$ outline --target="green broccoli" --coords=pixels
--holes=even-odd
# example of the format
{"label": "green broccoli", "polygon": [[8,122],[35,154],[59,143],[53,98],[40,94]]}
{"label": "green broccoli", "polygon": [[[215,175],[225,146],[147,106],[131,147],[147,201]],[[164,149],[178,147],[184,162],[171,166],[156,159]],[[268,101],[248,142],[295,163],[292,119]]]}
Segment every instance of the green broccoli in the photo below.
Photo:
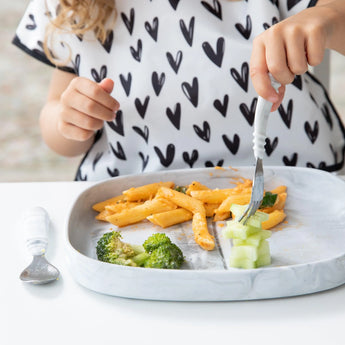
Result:
{"label": "green broccoli", "polygon": [[160,245],[157,249],[153,250],[150,256],[146,261],[144,265],[147,268],[153,268],[172,269],[176,269],[180,268],[184,261],[184,257],[182,251],[178,246],[173,243],[168,243]]}
{"label": "green broccoli", "polygon": [[172,243],[169,237],[163,233],[156,233],[152,235],[145,241],[143,245],[131,245],[122,241],[120,232],[113,231],[103,235],[101,239],[98,241],[96,249],[98,259],[105,262],[122,265],[129,266],[153,268],[174,269],[180,268],[184,260],[183,254],[179,247]]}
{"label": "green broccoli", "polygon": [[96,251],[98,260],[114,264],[124,265],[129,266],[142,266],[146,260],[149,256],[144,250],[143,246],[131,245],[120,240],[122,237],[120,232],[113,231],[103,235],[97,243]]}
{"label": "green broccoli", "polygon": [[156,233],[152,235],[144,242],[143,246],[146,252],[151,253],[156,249],[162,245],[167,244],[171,244],[171,241],[169,237],[164,233]]}

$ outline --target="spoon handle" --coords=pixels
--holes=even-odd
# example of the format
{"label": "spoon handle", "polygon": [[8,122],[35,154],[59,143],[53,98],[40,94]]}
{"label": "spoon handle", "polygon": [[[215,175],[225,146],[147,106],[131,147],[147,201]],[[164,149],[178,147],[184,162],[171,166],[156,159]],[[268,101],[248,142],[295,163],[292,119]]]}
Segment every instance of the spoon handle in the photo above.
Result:
{"label": "spoon handle", "polygon": [[48,231],[50,224],[49,216],[45,209],[41,207],[33,207],[26,212],[24,216],[23,223],[24,230],[26,238],[26,245],[29,251],[33,256],[40,255],[44,255],[48,244]]}

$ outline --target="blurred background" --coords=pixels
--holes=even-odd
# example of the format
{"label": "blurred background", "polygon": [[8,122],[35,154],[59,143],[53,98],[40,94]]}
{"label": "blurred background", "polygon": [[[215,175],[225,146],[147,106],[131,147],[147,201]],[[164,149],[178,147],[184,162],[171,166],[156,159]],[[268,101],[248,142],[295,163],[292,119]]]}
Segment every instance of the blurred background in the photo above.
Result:
{"label": "blurred background", "polygon": [[[2,44],[0,52],[0,119],[1,123],[0,136],[0,182],[23,181],[72,181],[81,157],[73,158],[67,158],[61,157],[48,149],[42,141],[39,130],[38,119],[40,110],[45,101],[52,68],[37,61],[15,47],[11,43],[16,28],[24,12],[29,0],[20,0],[10,1],[0,0],[0,40]],[[330,95],[345,123],[345,57],[332,52],[331,59]]]}

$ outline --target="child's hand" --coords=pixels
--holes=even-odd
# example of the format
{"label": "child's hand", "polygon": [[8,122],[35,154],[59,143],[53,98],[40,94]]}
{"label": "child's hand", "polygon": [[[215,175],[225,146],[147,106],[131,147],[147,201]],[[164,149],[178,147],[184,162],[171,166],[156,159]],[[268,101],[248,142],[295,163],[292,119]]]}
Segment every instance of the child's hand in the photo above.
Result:
{"label": "child's hand", "polygon": [[98,84],[86,78],[77,77],[72,80],[67,88],[61,95],[60,102],[58,126],[58,130],[65,138],[76,141],[86,141],[94,135],[95,131],[102,128],[105,121],[112,121],[115,117],[115,113],[119,108],[119,103],[109,94],[113,91],[114,82],[110,79],[104,79]]}
{"label": "child's hand", "polygon": [[[324,51],[327,46],[328,35],[330,28],[330,19],[323,7],[314,7],[303,11],[273,26],[255,38],[253,43],[253,47],[250,65],[250,73],[254,87],[258,94],[273,103],[272,111],[277,109],[283,98],[285,90],[285,85],[291,83],[294,79],[295,75],[300,75],[304,73],[308,70],[308,65],[315,66],[321,63],[323,59]],[[270,72],[277,81],[282,84],[278,95],[274,90],[270,83],[268,72]]]}

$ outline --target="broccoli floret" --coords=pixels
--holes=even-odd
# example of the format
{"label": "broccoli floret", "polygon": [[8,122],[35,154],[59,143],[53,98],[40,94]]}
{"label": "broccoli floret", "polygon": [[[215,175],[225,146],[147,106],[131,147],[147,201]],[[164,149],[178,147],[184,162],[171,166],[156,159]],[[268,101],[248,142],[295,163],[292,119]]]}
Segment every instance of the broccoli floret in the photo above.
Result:
{"label": "broccoli floret", "polygon": [[148,268],[176,269],[180,268],[184,261],[184,257],[182,251],[178,246],[173,243],[166,243],[153,250],[150,256],[146,261],[144,266]]}
{"label": "broccoli floret", "polygon": [[172,243],[169,237],[163,233],[157,233],[149,237],[144,243],[144,245],[131,245],[120,240],[122,237],[120,232],[113,231],[103,235],[97,243],[96,251],[98,260],[114,264],[129,266],[140,267],[156,268],[175,269],[180,267],[184,261],[183,253],[176,245]]}
{"label": "broccoli floret", "polygon": [[[139,266],[136,262],[136,256],[141,255],[144,251],[144,247],[136,245],[131,245],[120,240],[122,239],[121,232],[113,231],[103,235],[97,243],[96,251],[97,257],[100,261],[116,264],[130,266]],[[140,262],[140,256],[137,261]]]}
{"label": "broccoli floret", "polygon": [[159,247],[165,244],[171,244],[171,241],[169,237],[164,233],[156,233],[152,235],[144,242],[143,246],[146,252],[150,253]]}

